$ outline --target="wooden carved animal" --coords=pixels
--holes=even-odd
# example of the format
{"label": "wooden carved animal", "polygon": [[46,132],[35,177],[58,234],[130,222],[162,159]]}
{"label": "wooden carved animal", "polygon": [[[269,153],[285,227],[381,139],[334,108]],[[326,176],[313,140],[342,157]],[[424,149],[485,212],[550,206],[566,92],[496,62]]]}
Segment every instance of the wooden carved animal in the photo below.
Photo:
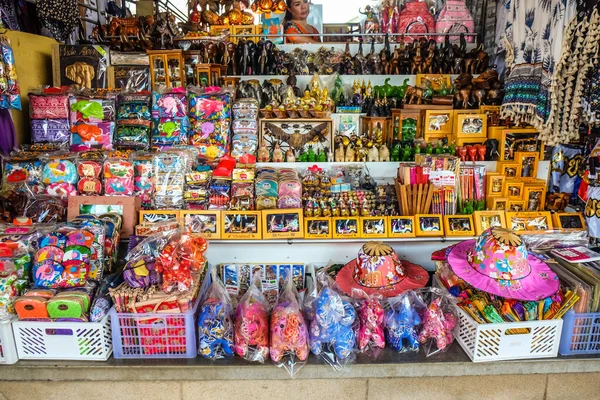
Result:
{"label": "wooden carved animal", "polygon": [[389,65],[389,70],[388,75],[399,75],[400,73],[400,55],[401,57],[400,51],[398,47],[396,47]]}
{"label": "wooden carved animal", "polygon": [[292,149],[288,149],[285,154],[286,162],[294,162],[296,161],[295,156]]}
{"label": "wooden carved animal", "polygon": [[355,160],[355,152],[352,146],[348,146],[345,153],[345,157],[344,161],[347,162],[354,162]]}
{"label": "wooden carved animal", "polygon": [[455,95],[455,108],[459,108],[466,109],[470,108],[471,104],[471,89],[470,87],[468,88],[459,89]]}
{"label": "wooden carved animal", "polygon": [[472,79],[473,86],[477,89],[484,89],[488,90],[493,88],[496,84],[499,78],[497,71],[491,69],[482,73],[477,77]]}
{"label": "wooden carved animal", "polygon": [[337,147],[335,151],[335,162],[344,162],[345,160],[344,147],[340,145],[340,146]]}
{"label": "wooden carved animal", "polygon": [[481,73],[486,70],[489,66],[489,55],[485,52],[482,43],[478,48],[478,53],[477,51],[476,59],[478,60],[477,65],[477,73]]}
{"label": "wooden carved animal", "polygon": [[404,104],[422,104],[424,90],[425,89],[412,86],[408,86],[406,89],[404,99]]}
{"label": "wooden carved animal", "polygon": [[216,63],[217,49],[217,45],[213,42],[209,42],[205,44],[204,57],[205,64],[206,63]]}
{"label": "wooden carved animal", "polygon": [[456,78],[454,82],[456,89],[470,88],[472,84],[473,78],[473,76],[469,73],[462,73]]}
{"label": "wooden carved animal", "polygon": [[423,58],[421,54],[421,48],[422,47],[418,46],[416,48],[416,52],[411,62],[411,74],[418,74],[422,73],[422,66]]}
{"label": "wooden carved animal", "polygon": [[474,89],[476,90],[472,90],[472,96],[476,107],[480,107],[482,105],[486,105],[487,90],[481,89]]}
{"label": "wooden carved animal", "polygon": [[410,49],[409,46],[405,46],[404,42],[401,42],[400,51],[401,55],[399,63],[400,74],[406,74],[410,73],[411,61]]}
{"label": "wooden carved animal", "polygon": [[388,148],[384,143],[380,148],[379,151],[379,161],[384,162],[389,162],[390,160],[390,152]]}
{"label": "wooden carved animal", "polygon": [[379,153],[378,149],[374,146],[370,148],[368,152],[368,162],[378,162],[379,160]]}
{"label": "wooden carved animal", "polygon": [[387,53],[384,51],[382,51],[381,54],[381,59],[380,63],[381,71],[383,74],[390,74],[390,64],[388,60]]}
{"label": "wooden carved animal", "polygon": [[435,47],[431,48],[430,46],[427,56],[424,61],[422,69],[424,74],[428,74],[437,73],[433,70],[433,66],[435,55]]}

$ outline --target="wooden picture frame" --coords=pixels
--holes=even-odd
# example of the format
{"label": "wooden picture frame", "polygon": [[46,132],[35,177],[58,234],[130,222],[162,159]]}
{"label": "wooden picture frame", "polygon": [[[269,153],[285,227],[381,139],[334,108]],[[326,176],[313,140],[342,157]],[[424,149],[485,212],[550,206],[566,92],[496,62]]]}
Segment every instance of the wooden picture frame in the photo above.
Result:
{"label": "wooden picture frame", "polygon": [[492,175],[488,174],[486,178],[487,178],[486,191],[486,195],[489,199],[489,197],[502,197],[505,191],[505,183],[506,177],[502,175]]}
{"label": "wooden picture frame", "polygon": [[455,115],[456,124],[455,135],[456,139],[483,140],[487,139],[487,116],[484,114],[478,114],[471,113],[467,114],[459,114]]}
{"label": "wooden picture frame", "polygon": [[505,197],[488,197],[487,202],[487,206],[488,210],[495,211],[506,211],[508,206],[508,199]]}
{"label": "wooden picture frame", "polygon": [[362,217],[360,220],[360,225],[361,237],[366,238],[388,238],[388,227],[387,218],[384,216],[376,216],[374,217]]}
{"label": "wooden picture frame", "polygon": [[510,180],[505,180],[504,189],[504,196],[510,200],[519,200],[523,199],[525,182]]}
{"label": "wooden picture frame", "polygon": [[224,32],[226,30],[230,30],[230,33],[232,33],[232,26],[230,25],[211,25],[210,28],[210,35],[213,36],[218,36]]}
{"label": "wooden picture frame", "polygon": [[505,176],[510,179],[515,179],[517,178],[518,168],[518,163],[510,161],[500,162],[501,161],[497,162],[497,170],[500,174]]}
{"label": "wooden picture frame", "polygon": [[438,214],[415,214],[416,228],[416,236],[421,237],[433,237],[444,236],[444,224],[442,219],[442,215]]}
{"label": "wooden picture frame", "polygon": [[183,210],[180,212],[181,228],[185,231],[195,234],[199,234],[208,239],[221,239],[221,211],[217,210]]}
{"label": "wooden picture frame", "polygon": [[474,223],[472,215],[444,215],[444,220],[445,236],[453,236],[470,237],[475,235]]}
{"label": "wooden picture frame", "polygon": [[304,232],[303,209],[277,209],[275,210],[262,210],[262,225],[263,239],[285,239],[304,238]]}
{"label": "wooden picture frame", "polygon": [[238,38],[240,37],[234,37],[230,38],[233,43],[237,44],[241,38],[242,39],[246,40],[250,39],[254,40],[256,38],[252,36],[256,33],[256,26],[254,25],[235,25],[231,26],[231,34],[234,35],[238,35],[242,34],[251,35],[247,37]]}
{"label": "wooden picture frame", "polygon": [[519,234],[540,234],[553,229],[552,218],[550,212],[526,212],[518,213],[506,212],[506,216],[507,228],[512,230]]}
{"label": "wooden picture frame", "polygon": [[171,221],[175,221],[180,222],[181,214],[180,210],[139,210],[139,224],[152,224],[166,222]]}
{"label": "wooden picture frame", "polygon": [[[293,149],[297,157],[301,149],[307,150],[310,145],[315,153],[329,149],[333,152],[333,119],[329,118],[309,118],[305,119],[259,119],[259,143],[264,143],[271,153],[278,143],[284,155],[289,149]],[[321,138],[316,144],[310,143],[314,136]],[[297,131],[301,132],[302,137],[298,140],[294,137]],[[314,131],[318,132],[315,134],[310,134]],[[292,146],[292,142],[296,147]]]}
{"label": "wooden picture frame", "polygon": [[[401,140],[413,140],[416,138],[422,137],[423,133],[422,120],[422,116],[420,111],[416,110],[410,110],[402,109],[400,113],[397,117],[394,114],[392,117],[392,132],[395,128],[396,121],[398,121],[398,138]],[[407,120],[414,120],[414,132],[412,132],[413,126],[412,122],[409,123]]]}
{"label": "wooden picture frame", "polygon": [[336,217],[332,218],[333,228],[333,239],[339,239],[360,238],[360,217],[348,216],[350,217]]}
{"label": "wooden picture frame", "polygon": [[156,224],[151,224],[149,223],[136,225],[134,231],[136,236],[150,236],[158,233],[176,229],[180,228],[180,222],[174,220],[172,221],[164,222]]}
{"label": "wooden picture frame", "polygon": [[525,185],[524,190],[524,194],[523,199],[526,203],[526,206],[525,210],[530,212],[539,211],[545,211],[545,206],[546,196],[547,190],[545,186],[529,186]]}
{"label": "wooden picture frame", "polygon": [[537,138],[539,134],[537,130],[533,128],[524,128],[522,129],[503,129],[499,144],[499,152],[500,156],[499,161],[505,161],[514,160],[514,153],[518,151],[525,152],[533,151],[538,153],[541,159],[543,158],[544,150],[544,143]]}
{"label": "wooden picture frame", "polygon": [[415,220],[413,216],[389,216],[388,219],[388,237],[393,238],[408,238],[415,237],[416,233],[415,226]]}
{"label": "wooden picture frame", "polygon": [[505,228],[506,226],[506,222],[505,213],[501,211],[475,211],[473,214],[475,233],[478,236],[491,227],[498,226]]}
{"label": "wooden picture frame", "polygon": [[430,135],[441,136],[451,135],[453,130],[453,122],[454,112],[451,110],[425,110],[424,114],[423,127],[424,136]]}
{"label": "wooden picture frame", "polygon": [[221,230],[221,238],[228,240],[239,240],[262,239],[262,226],[261,211],[222,211]]}
{"label": "wooden picture frame", "polygon": [[524,200],[513,200],[509,199],[507,203],[507,212],[523,212],[527,211],[526,208],[526,201]]}
{"label": "wooden picture frame", "polygon": [[517,172],[517,179],[525,181],[532,181],[537,179],[539,156],[538,152],[515,152],[515,161],[519,164]]}
{"label": "wooden picture frame", "polygon": [[422,87],[423,83],[427,81],[431,82],[431,87],[435,92],[441,89],[444,83],[448,89],[452,87],[451,76],[448,74],[417,74],[415,79],[416,85],[415,87]]}
{"label": "wooden picture frame", "polygon": [[333,232],[332,219],[328,217],[312,217],[308,218],[304,218],[304,239],[331,239],[333,236]]}
{"label": "wooden picture frame", "polygon": [[586,225],[584,217],[581,213],[554,213],[552,215],[554,228],[563,230],[567,231],[571,231],[586,230]]}

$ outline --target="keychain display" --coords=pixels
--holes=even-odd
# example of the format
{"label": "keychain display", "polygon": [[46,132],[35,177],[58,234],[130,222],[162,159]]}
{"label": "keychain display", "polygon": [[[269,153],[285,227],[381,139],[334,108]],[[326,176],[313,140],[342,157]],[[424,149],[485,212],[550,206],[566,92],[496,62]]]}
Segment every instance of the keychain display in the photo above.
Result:
{"label": "keychain display", "polygon": [[210,272],[207,276],[210,277],[211,283],[202,305],[201,305],[198,318],[198,352],[202,357],[210,359],[218,359],[233,356],[233,309],[231,299],[217,273],[216,267],[211,267]]}
{"label": "keychain display", "polygon": [[234,350],[237,355],[249,361],[253,361],[263,363],[269,358],[269,306],[262,292],[260,272],[256,272],[252,278],[252,284],[239,302],[236,310],[235,319]]}

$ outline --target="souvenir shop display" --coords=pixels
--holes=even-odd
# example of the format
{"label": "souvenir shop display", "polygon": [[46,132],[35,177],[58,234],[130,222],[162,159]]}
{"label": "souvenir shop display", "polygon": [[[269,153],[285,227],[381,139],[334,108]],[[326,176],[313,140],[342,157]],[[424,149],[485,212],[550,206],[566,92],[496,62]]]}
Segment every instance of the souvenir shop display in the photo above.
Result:
{"label": "souvenir shop display", "polygon": [[70,142],[71,146],[71,151],[75,152],[93,150],[112,150],[113,140],[113,136],[115,133],[115,127],[116,105],[115,96],[111,94],[101,95],[95,94],[89,95],[83,92],[69,98],[70,110],[69,116],[71,127],[71,138]]}
{"label": "souvenir shop display", "polygon": [[190,133],[189,144],[199,149],[200,154],[210,159],[220,158],[229,153],[230,149],[230,133],[232,114],[232,106],[233,98],[231,93],[224,91],[197,93],[191,91],[188,95],[188,114],[191,128]]}

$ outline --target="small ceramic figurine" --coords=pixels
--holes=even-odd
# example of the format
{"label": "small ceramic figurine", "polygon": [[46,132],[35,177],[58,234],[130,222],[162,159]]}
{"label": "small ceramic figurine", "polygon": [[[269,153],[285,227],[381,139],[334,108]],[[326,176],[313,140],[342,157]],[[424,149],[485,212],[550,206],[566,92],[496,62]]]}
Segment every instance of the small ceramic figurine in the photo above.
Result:
{"label": "small ceramic figurine", "polygon": [[379,161],[384,162],[390,162],[390,152],[388,148],[385,144],[382,144],[382,145],[379,150]]}
{"label": "small ceramic figurine", "polygon": [[288,149],[285,154],[286,162],[295,162],[296,160],[292,149]]}
{"label": "small ceramic figurine", "polygon": [[270,157],[268,148],[266,147],[266,143],[263,141],[259,149],[258,150],[258,161],[261,162],[269,162]]}

